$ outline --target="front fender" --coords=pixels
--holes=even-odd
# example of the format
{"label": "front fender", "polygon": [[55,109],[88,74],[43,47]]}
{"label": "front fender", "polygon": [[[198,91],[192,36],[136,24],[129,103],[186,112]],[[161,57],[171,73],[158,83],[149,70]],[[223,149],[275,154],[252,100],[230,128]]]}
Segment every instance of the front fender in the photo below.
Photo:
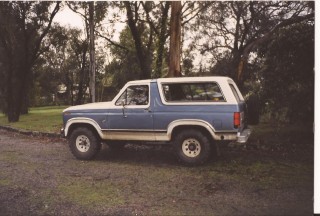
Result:
{"label": "front fender", "polygon": [[80,117],[76,117],[68,120],[64,129],[64,136],[67,138],[70,127],[74,124],[88,124],[94,127],[97,133],[99,134],[100,138],[104,138],[102,137],[104,136],[100,127],[98,123],[92,119],[88,118]]}

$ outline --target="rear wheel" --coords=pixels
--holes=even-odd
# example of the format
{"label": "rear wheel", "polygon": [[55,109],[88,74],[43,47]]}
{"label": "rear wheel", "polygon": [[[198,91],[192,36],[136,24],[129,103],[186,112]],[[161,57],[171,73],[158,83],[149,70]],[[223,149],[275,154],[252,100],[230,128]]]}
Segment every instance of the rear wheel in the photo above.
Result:
{"label": "rear wheel", "polygon": [[204,134],[200,131],[192,129],[190,129],[179,132],[176,137],[174,143],[175,152],[178,158],[178,160],[187,165],[197,165],[202,164],[207,161],[210,155],[211,150],[210,139]]}
{"label": "rear wheel", "polygon": [[101,149],[101,145],[100,141],[93,131],[87,128],[83,127],[79,128],[77,128],[73,130],[68,140],[69,142],[69,147],[72,153],[77,159],[84,160],[89,160],[93,158],[99,151]]}

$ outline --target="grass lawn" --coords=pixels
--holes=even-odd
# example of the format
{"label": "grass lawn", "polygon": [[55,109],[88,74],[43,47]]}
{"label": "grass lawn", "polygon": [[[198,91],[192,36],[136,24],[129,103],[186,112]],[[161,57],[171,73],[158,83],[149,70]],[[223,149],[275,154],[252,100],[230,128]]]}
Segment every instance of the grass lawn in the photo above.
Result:
{"label": "grass lawn", "polygon": [[20,118],[19,122],[11,123],[8,122],[7,118],[4,114],[0,113],[0,125],[12,126],[12,127],[16,128],[29,130],[33,131],[50,132],[55,133],[59,133],[60,130],[62,126],[62,110],[66,108],[66,106],[50,106],[46,107],[40,107],[30,108],[29,113],[30,114],[25,115],[21,115]]}

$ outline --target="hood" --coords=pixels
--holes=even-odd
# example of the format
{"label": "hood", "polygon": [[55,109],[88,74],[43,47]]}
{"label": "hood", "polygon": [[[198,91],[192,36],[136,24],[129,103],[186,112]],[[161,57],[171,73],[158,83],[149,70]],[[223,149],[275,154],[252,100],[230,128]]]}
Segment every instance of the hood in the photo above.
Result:
{"label": "hood", "polygon": [[108,108],[113,105],[112,104],[111,102],[100,102],[96,103],[90,103],[81,105],[73,106],[67,108],[63,110],[63,112],[70,111],[85,110],[100,109],[104,109]]}

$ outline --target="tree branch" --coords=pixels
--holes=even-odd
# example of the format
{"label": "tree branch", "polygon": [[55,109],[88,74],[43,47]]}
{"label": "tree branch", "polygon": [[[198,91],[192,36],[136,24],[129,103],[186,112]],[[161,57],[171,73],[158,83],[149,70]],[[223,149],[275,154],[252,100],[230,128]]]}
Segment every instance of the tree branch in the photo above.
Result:
{"label": "tree branch", "polygon": [[[205,5],[201,7],[200,5],[197,9],[198,11],[192,16],[187,20],[183,22],[182,21],[182,26],[186,25],[185,24],[189,22],[197,16],[198,16],[198,14],[208,8],[211,4],[212,3],[206,3]],[[189,13],[186,15],[182,17],[182,20],[192,13],[191,11],[190,13]],[[184,13],[186,11],[185,9]]]}
{"label": "tree branch", "polygon": [[145,4],[142,2],[142,5],[145,11],[146,15],[147,21],[149,25],[158,36],[159,34],[159,32],[152,21],[151,22],[150,16]]}
{"label": "tree branch", "polygon": [[88,22],[88,19],[86,15],[79,12],[71,6],[69,2],[67,1],[66,0],[67,5],[69,8],[69,9],[73,11],[73,12],[78,14],[84,18],[85,22]]}
{"label": "tree branch", "polygon": [[242,59],[246,60],[248,57],[251,51],[256,48],[264,42],[271,38],[272,35],[281,28],[284,27],[310,19],[314,19],[314,13],[310,13],[312,14],[304,15],[306,16],[293,17],[283,21],[277,25],[271,30],[263,36],[253,41],[244,48]]}
{"label": "tree branch", "polygon": [[59,10],[60,8],[60,3],[62,2],[57,2],[55,7],[50,16],[49,22],[47,26],[44,30],[40,36],[40,37],[36,44],[33,55],[32,56],[31,62],[33,62],[39,57],[39,53],[38,52],[40,48],[43,39],[47,34],[48,32],[51,27],[51,26],[53,19]]}
{"label": "tree branch", "polygon": [[273,34],[281,28],[284,27],[297,23],[310,19],[314,19],[314,13],[312,13],[307,15],[298,17],[292,17],[288,19],[281,22],[263,36],[257,39],[250,43],[245,47],[241,57],[241,59],[238,65],[237,72],[236,71],[238,81],[240,82],[243,76],[244,67],[248,60],[249,55],[253,49],[255,49],[260,45],[272,37]]}
{"label": "tree branch", "polygon": [[113,41],[109,38],[105,36],[104,36],[99,32],[96,30],[95,32],[97,36],[98,36],[106,40],[111,44],[115,46],[125,50],[128,51],[130,50],[128,48],[121,45]]}

